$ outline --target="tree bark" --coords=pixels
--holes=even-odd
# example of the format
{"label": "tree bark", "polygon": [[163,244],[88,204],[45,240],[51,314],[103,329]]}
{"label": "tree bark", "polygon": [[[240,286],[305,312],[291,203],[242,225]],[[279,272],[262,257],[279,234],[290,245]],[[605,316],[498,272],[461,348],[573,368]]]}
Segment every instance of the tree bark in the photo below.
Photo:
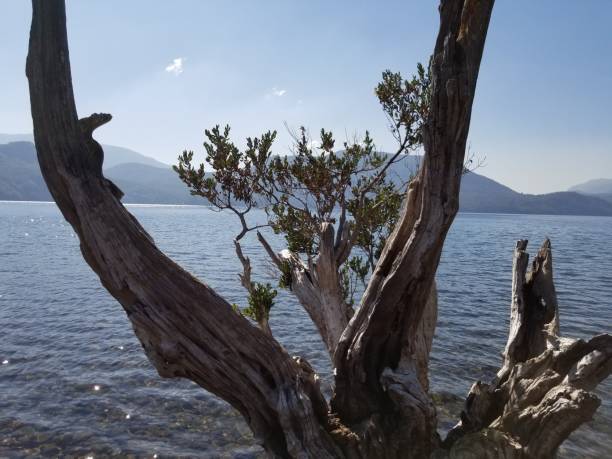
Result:
{"label": "tree bark", "polygon": [[474,445],[483,450],[498,441],[498,451],[505,451],[503,456],[491,455],[485,457],[526,458],[550,458],[564,439],[582,424],[590,419],[601,402],[590,392],[612,372],[612,336],[600,335],[586,341],[559,337],[559,322],[558,305],[553,280],[551,243],[546,239],[534,260],[531,271],[527,273],[528,258],[526,240],[519,240],[514,255],[510,328],[502,366],[495,381],[489,384],[478,381],[471,388],[459,423],[449,433],[444,445],[460,457],[473,457]]}
{"label": "tree bark", "polygon": [[[241,284],[245,289],[249,295],[253,295],[254,291],[251,276],[252,269],[250,259],[243,254],[241,245],[238,239],[234,239],[235,252],[243,267],[243,272],[238,274]],[[259,317],[257,317],[257,322],[261,330],[271,337],[273,336],[272,331],[269,325],[269,318],[266,311],[259,311]]]}
{"label": "tree bark", "polygon": [[283,264],[287,264],[291,272],[291,283],[290,288],[315,325],[329,353],[332,358],[342,333],[353,314],[353,310],[344,300],[339,275],[339,265],[337,261],[337,252],[334,246],[334,229],[332,224],[324,223],[321,230],[319,253],[315,260],[307,264],[298,255],[286,250],[279,253],[275,253],[263,236],[258,232],[258,239],[275,265],[281,270],[286,269]]}
{"label": "tree bark", "polygon": [[[158,250],[153,240],[120,202],[121,191],[102,175],[103,150],[92,137],[93,129],[110,120],[110,115],[96,114],[78,121],[72,86],[63,0],[34,0],[27,69],[36,146],[42,174],[60,210],[79,236],[81,252],[104,286],[123,307],[150,361],[162,377],[186,377],[230,403],[240,412],[269,456],[310,458],[487,457],[549,457],[570,432],[592,415],[599,402],[589,391],[612,371],[612,339],[605,334],[586,341],[559,338],[558,310],[552,275],[551,243],[545,243],[527,274],[526,241],[519,242],[515,254],[510,331],[502,368],[492,384],[474,383],[460,421],[442,444],[437,434],[435,409],[428,391],[427,366],[437,315],[434,278],[446,234],[456,214],[471,108],[493,0],[444,0],[440,8],[441,23],[432,63],[431,107],[424,130],[425,159],[416,179],[410,184],[401,219],[391,235],[366,290],[359,310],[352,318],[335,298],[319,298],[335,307],[308,311],[333,355],[337,382],[330,409],[320,390],[316,373],[304,359],[290,356],[271,335],[250,324],[210,287],[191,276]],[[334,249],[333,230],[323,227],[322,256],[313,266],[294,264],[293,275],[308,276],[312,286],[320,287],[337,281],[328,276],[345,252]],[[243,283],[251,286],[249,260],[243,256]],[[279,266],[284,260],[265,243],[266,250]]]}
{"label": "tree bark", "polygon": [[123,207],[102,175],[102,149],[79,124],[72,87],[63,0],[33,0],[33,15],[27,63],[35,141],[42,173],[49,189],[62,213],[78,235],[83,256],[99,277],[104,287],[121,303],[149,359],[162,377],[182,377],[190,379],[228,402],[242,413],[258,440],[270,454],[281,457],[305,455],[312,457],[336,457],[340,451],[326,430],[326,403],[296,362],[279,344],[232,310],[231,306],[212,289],[189,274],[162,253],[132,215]]}
{"label": "tree bark", "polygon": [[335,356],[337,390],[332,401],[332,409],[340,414],[352,429],[364,431],[377,419],[386,418],[386,425],[375,433],[381,438],[387,457],[426,457],[438,446],[434,406],[418,375],[417,362],[424,360],[425,347],[419,345],[418,334],[434,279],[446,234],[456,214],[473,98],[493,1],[462,1],[442,1],[440,8],[440,27],[431,66],[432,83],[430,109],[423,132],[425,156],[417,178],[410,184],[403,214],[387,243],[365,293],[360,310],[354,316],[342,337]]}

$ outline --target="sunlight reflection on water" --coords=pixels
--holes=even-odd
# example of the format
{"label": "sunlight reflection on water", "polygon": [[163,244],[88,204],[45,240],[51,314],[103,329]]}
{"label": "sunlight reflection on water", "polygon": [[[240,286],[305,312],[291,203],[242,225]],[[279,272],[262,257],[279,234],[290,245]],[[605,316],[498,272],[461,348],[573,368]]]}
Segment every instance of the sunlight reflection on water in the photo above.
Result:
{"label": "sunlight reflection on water", "polygon": [[[95,275],[83,262],[74,234],[53,204],[0,203],[0,323],[3,327],[0,361],[0,457],[49,456],[107,457],[131,455],[170,457],[183,456],[253,458],[262,455],[243,419],[229,406],[186,380],[162,380],[149,364],[120,306],[104,291]],[[438,276],[440,303],[439,321],[431,359],[432,386],[438,406],[442,430],[448,428],[455,420],[469,386],[475,379],[491,377],[497,370],[507,331],[512,252],[516,238],[529,238],[532,254],[546,235],[552,239],[563,334],[582,338],[609,330],[612,319],[612,238],[610,218],[460,214],[449,234]],[[244,295],[237,276],[240,266],[234,255],[231,240],[236,223],[231,217],[199,207],[137,206],[129,207],[155,239],[161,249],[232,302],[244,304]],[[290,295],[281,290],[270,321],[276,337],[294,354],[304,356],[321,373],[323,389],[330,392],[332,382],[328,357],[309,319]],[[612,384],[607,380],[596,393],[604,400],[594,420],[576,432],[560,451],[560,457],[612,457]],[[266,263],[252,237],[245,242],[244,253],[252,259],[256,279],[266,280]]]}

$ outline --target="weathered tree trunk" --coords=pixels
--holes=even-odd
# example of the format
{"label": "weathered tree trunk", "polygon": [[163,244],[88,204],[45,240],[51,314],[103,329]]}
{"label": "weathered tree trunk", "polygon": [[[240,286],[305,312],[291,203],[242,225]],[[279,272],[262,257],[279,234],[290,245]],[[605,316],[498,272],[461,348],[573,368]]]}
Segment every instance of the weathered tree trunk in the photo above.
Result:
{"label": "weathered tree trunk", "polygon": [[[287,250],[276,253],[262,235],[258,233],[258,238],[271,260],[279,270],[289,269],[291,276],[290,288],[315,325],[332,359],[341,336],[355,311],[344,299],[339,272],[340,267],[350,252],[350,234],[347,232],[338,243],[334,244],[332,224],[323,223],[319,253],[313,262],[305,263],[298,255]],[[427,313],[418,332],[418,341],[427,348],[427,352],[421,355],[418,365],[424,386],[428,388],[427,370],[429,353],[431,346],[437,318],[437,291],[434,281],[428,302]]]}
{"label": "weathered tree trunk", "polygon": [[[440,8],[441,23],[432,63],[431,107],[424,132],[425,159],[417,178],[410,184],[402,217],[387,243],[358,310],[352,317],[334,297],[320,299],[337,307],[308,311],[332,353],[337,379],[331,409],[319,390],[316,373],[304,359],[289,356],[263,323],[264,332],[233,311],[227,301],[167,258],[119,200],[121,191],[102,176],[102,148],[91,136],[94,128],[110,120],[110,115],[94,115],[79,122],[72,87],[63,0],[33,0],[33,16],[27,67],[36,146],[43,176],[61,212],[77,233],[84,258],[99,277],[105,288],[121,303],[150,361],[162,377],[186,377],[230,403],[241,413],[270,457],[320,457],[382,458],[443,456],[458,457],[542,457],[552,454],[562,440],[597,408],[598,400],[587,392],[612,371],[610,337],[604,334],[589,341],[569,341],[558,338],[558,315],[549,244],[544,245],[530,274],[526,275],[525,242],[517,247],[513,285],[512,324],[503,367],[494,383],[473,385],[459,424],[442,443],[436,432],[436,413],[428,391],[427,366],[437,316],[434,279],[445,237],[457,211],[460,182],[473,98],[493,0],[444,0]],[[333,231],[323,259],[307,270],[314,286],[328,282],[326,262],[343,255],[333,251]],[[250,287],[250,263],[243,257],[243,282]],[[281,264],[282,259],[270,249],[269,254]]]}
{"label": "weathered tree trunk", "polygon": [[280,457],[304,455],[311,457],[333,457],[341,454],[327,431],[327,409],[325,401],[312,381],[278,343],[233,311],[230,305],[209,287],[182,269],[163,254],[132,215],[123,207],[102,175],[102,150],[89,133],[80,129],[72,87],[63,0],[34,0],[27,69],[36,146],[43,176],[59,208],[78,236],[83,257],[99,277],[105,288],[121,303],[149,359],[162,377],[186,377],[232,404],[245,418],[260,443],[272,454]]}
{"label": "weathered tree trunk", "polygon": [[279,253],[275,253],[263,236],[258,232],[258,239],[275,265],[281,270],[289,269],[291,279],[290,288],[315,325],[329,353],[332,358],[341,335],[353,314],[353,309],[344,301],[339,274],[339,264],[337,260],[337,251],[334,247],[334,237],[333,226],[328,223],[324,223],[321,231],[319,253],[315,260],[307,264],[298,255],[286,250]]}
{"label": "weathered tree trunk", "polygon": [[526,272],[528,263],[527,240],[517,241],[514,257],[510,329],[502,366],[495,381],[488,385],[479,381],[472,386],[458,425],[452,429],[445,441],[445,446],[451,448],[451,457],[530,458],[550,458],[564,439],[581,424],[591,419],[600,402],[590,391],[612,372],[612,336],[600,335],[587,341],[559,337],[559,314],[552,274],[552,257],[550,241],[546,240],[535,258],[530,272]]}
{"label": "weathered tree trunk", "polygon": [[417,362],[426,360],[427,349],[417,337],[434,279],[446,234],[458,210],[459,187],[463,171],[466,142],[477,78],[493,1],[441,1],[440,12],[441,24],[431,64],[431,98],[430,109],[423,132],[424,157],[422,166],[415,180],[410,184],[403,214],[387,243],[365,293],[362,304],[342,336],[335,357],[337,390],[332,401],[332,407],[350,427],[364,435],[372,435],[380,439],[376,453],[390,457],[427,457],[438,445],[435,409],[428,393],[421,383]]}

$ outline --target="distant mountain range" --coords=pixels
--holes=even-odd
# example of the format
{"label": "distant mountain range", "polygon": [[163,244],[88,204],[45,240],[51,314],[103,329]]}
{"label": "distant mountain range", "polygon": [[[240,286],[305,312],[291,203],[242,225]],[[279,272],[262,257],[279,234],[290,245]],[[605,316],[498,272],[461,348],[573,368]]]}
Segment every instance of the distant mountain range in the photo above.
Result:
{"label": "distant mountain range", "polygon": [[594,196],[598,197],[612,203],[612,179],[595,179],[582,183],[570,188],[569,191],[577,192],[585,195]]}
{"label": "distant mountain range", "polygon": [[[120,164],[129,163],[137,163],[162,168],[168,168],[168,165],[149,157],[129,149],[111,145],[103,145],[104,149],[104,168],[107,169]],[[25,142],[34,143],[32,134],[0,134],[0,144],[6,144],[14,142]]]}
{"label": "distant mountain range", "polygon": [[[120,147],[105,145],[104,174],[116,184],[125,194],[122,202],[131,203],[183,204],[203,204],[202,198],[191,196],[185,185],[179,180],[177,175],[170,166],[131,150]],[[17,141],[6,144],[0,144],[0,200],[48,201],[52,200],[41,174],[36,155],[36,151],[32,142]]]}
{"label": "distant mountain range", "polygon": [[[539,195],[532,195],[519,193],[495,181],[471,171],[462,180],[460,199],[460,210],[464,212],[587,215],[612,216],[612,180],[597,180],[578,185],[569,191]],[[182,204],[205,204],[202,198],[192,196],[170,166],[131,150],[120,147],[105,145],[104,174],[125,192],[123,203]],[[49,201],[51,197],[42,178],[31,136],[0,135],[0,200]],[[390,173],[398,180],[405,180],[417,167],[419,157],[411,157],[407,163],[394,165]]]}

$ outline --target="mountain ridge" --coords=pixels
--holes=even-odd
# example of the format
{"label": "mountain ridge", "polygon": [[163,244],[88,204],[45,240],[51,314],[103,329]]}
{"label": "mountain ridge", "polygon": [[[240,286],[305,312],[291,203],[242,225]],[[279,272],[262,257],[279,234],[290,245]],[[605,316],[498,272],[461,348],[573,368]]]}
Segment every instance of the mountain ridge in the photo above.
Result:
{"label": "mountain ridge", "polygon": [[[537,195],[519,193],[506,186],[475,172],[469,172],[463,177],[460,196],[460,212],[581,215],[612,216],[612,203],[600,197],[573,191],[569,191]],[[122,202],[129,203],[156,204],[206,204],[202,198],[190,194],[171,167],[139,153],[120,147],[105,146],[105,176],[113,181],[126,194]],[[30,141],[16,141],[6,144],[0,144],[0,200],[33,201],[47,201],[52,200],[40,172],[34,146]],[[392,178],[403,181],[418,167],[419,157],[410,157],[402,164],[394,164],[389,173]],[[128,152],[121,156],[123,150]]]}
{"label": "mountain ridge", "polygon": [[579,184],[569,188],[569,191],[577,192],[585,195],[598,197],[608,202],[612,203],[612,179],[604,178],[597,179],[593,179]]}
{"label": "mountain ridge", "polygon": [[570,191],[581,192],[585,194],[612,194],[612,178],[600,178],[596,179],[592,179],[582,183],[572,186],[567,190]]}
{"label": "mountain ridge", "polygon": [[[104,170],[117,165],[129,162],[136,162],[162,168],[172,167],[157,160],[125,147],[105,144],[102,145],[104,152]],[[34,143],[32,134],[6,134],[0,133],[0,144],[6,144],[24,142]]]}

